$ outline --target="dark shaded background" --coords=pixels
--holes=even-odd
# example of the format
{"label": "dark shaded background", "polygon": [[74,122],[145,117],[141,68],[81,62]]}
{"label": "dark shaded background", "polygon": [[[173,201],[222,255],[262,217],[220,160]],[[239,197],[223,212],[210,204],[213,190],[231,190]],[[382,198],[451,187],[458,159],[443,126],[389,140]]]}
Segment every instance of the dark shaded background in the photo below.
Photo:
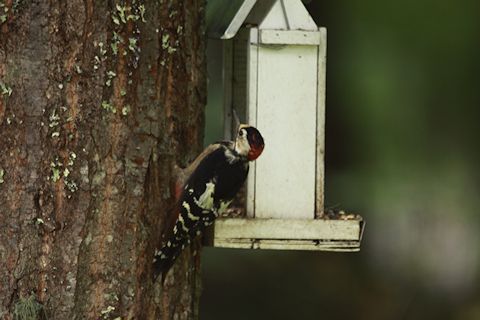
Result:
{"label": "dark shaded background", "polygon": [[[480,223],[477,210],[480,203],[480,142],[480,0],[443,1],[323,1],[309,1],[308,9],[319,25],[328,27],[326,161],[326,205],[336,206],[360,213],[368,220],[361,253],[334,253],[233,250],[205,248],[203,258],[204,288],[200,313],[203,320],[232,319],[480,319],[480,284],[479,273],[480,251]],[[211,77],[206,142],[221,139],[221,116],[215,107],[220,103],[218,78]],[[219,56],[210,48],[210,58],[215,60]]]}

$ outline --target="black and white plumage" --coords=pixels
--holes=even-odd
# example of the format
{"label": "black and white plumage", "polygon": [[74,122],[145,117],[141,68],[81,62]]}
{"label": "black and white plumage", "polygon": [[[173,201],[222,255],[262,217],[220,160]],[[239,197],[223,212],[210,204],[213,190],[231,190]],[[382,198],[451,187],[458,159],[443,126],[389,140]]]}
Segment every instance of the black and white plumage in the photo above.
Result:
{"label": "black and white plumage", "polygon": [[168,232],[162,248],[155,253],[153,270],[155,279],[160,273],[164,277],[184,248],[189,244],[191,240],[199,234],[217,218],[228,206],[242,186],[248,174],[249,162],[255,160],[262,153],[264,146],[264,139],[256,128],[246,125],[240,125],[235,141],[226,141],[213,144],[208,147],[197,157],[188,170],[190,173],[182,190],[179,199],[176,212],[176,221]]}

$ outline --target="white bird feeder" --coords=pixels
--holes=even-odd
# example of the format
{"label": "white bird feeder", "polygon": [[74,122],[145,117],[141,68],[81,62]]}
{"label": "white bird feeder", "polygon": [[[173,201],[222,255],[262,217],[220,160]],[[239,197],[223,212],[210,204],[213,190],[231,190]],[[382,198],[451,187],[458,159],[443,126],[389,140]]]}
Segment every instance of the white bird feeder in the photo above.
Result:
{"label": "white bird feeder", "polygon": [[223,49],[223,73],[225,133],[226,139],[231,139],[234,129],[232,115],[235,111],[242,122],[258,127],[265,140],[265,150],[257,161],[251,164],[247,182],[245,206],[247,218],[223,218],[216,221],[210,243],[216,247],[355,251],[359,249],[363,227],[362,218],[352,215],[340,215],[340,219],[326,219],[324,215],[324,149],[326,48],[326,29],[318,27],[300,0],[208,0],[207,19],[209,37],[221,40]]}

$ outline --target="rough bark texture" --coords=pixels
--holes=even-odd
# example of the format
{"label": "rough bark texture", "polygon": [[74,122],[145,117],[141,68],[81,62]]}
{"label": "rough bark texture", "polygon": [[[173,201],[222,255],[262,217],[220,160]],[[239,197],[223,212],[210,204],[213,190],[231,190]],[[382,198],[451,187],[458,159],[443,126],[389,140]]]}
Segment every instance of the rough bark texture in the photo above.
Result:
{"label": "rough bark texture", "polygon": [[204,23],[204,0],[168,1],[112,1],[76,0],[63,1],[25,0],[0,0],[0,319],[27,319],[29,313],[40,319],[195,319],[199,288],[198,255],[195,247],[184,253],[162,285],[151,280],[151,262],[160,237],[168,209],[172,207],[176,165],[183,168],[200,152],[203,134],[205,94]]}

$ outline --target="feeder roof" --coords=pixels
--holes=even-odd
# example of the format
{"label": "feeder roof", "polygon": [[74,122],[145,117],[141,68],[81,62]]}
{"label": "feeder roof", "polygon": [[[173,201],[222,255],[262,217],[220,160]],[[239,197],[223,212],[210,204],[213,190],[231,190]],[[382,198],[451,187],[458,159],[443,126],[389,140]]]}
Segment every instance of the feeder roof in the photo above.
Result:
{"label": "feeder roof", "polygon": [[306,30],[315,31],[319,29],[300,0],[208,0],[206,17],[207,21],[207,32],[209,37],[223,39],[230,39],[234,37],[243,24],[249,24],[257,26],[261,29],[294,30]]}

